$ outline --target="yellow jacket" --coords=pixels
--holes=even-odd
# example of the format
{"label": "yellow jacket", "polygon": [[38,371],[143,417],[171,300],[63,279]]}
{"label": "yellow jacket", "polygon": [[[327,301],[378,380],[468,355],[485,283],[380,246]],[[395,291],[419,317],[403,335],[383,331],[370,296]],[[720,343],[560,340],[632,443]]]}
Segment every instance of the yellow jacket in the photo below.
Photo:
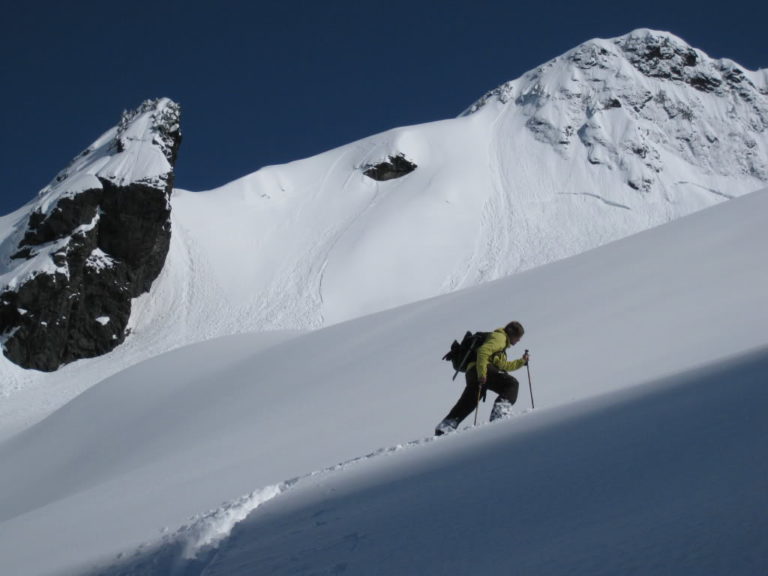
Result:
{"label": "yellow jacket", "polygon": [[509,361],[506,355],[506,350],[511,344],[504,328],[499,328],[490,334],[478,350],[476,362],[468,364],[467,372],[476,366],[478,378],[482,380],[487,377],[487,368],[489,363],[501,370],[506,372],[518,370],[525,365],[525,360],[521,358],[517,360]]}

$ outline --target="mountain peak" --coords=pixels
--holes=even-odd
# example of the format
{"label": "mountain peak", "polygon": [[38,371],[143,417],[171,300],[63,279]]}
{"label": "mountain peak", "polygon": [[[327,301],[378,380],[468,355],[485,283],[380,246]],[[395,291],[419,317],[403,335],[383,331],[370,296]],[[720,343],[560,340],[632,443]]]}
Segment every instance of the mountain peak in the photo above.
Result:
{"label": "mountain peak", "polygon": [[661,42],[665,42],[680,46],[684,46],[690,48],[690,45],[683,39],[671,32],[647,28],[638,28],[624,35],[613,39],[613,43],[622,40],[626,40],[633,39],[633,41],[654,43]]}
{"label": "mountain peak", "polygon": [[618,38],[613,41],[621,50],[625,58],[639,71],[645,75],[651,77],[684,82],[703,92],[712,92],[717,91],[730,80],[737,80],[737,76],[724,74],[738,68],[738,66],[725,70],[723,64],[709,58],[706,54],[693,48],[674,34],[644,29],[639,29],[625,36]]}
{"label": "mountain peak", "polygon": [[146,101],[135,110],[124,112],[118,125],[107,131],[60,172],[27,208],[27,220],[19,222],[14,233],[5,238],[0,248],[0,332],[3,336],[3,351],[10,360],[26,368],[50,371],[76,359],[102,354],[112,349],[124,340],[132,299],[147,291],[163,266],[170,242],[170,199],[174,178],[174,164],[181,139],[179,105],[166,98]]}
{"label": "mountain peak", "polygon": [[671,33],[639,29],[618,38],[590,40],[522,76],[495,89],[473,104],[463,115],[469,115],[494,102],[513,108],[526,119],[525,126],[541,141],[549,144],[565,157],[572,158],[585,151],[589,163],[625,172],[625,183],[637,190],[650,191],[659,181],[667,163],[661,160],[670,153],[686,162],[724,176],[753,177],[764,182],[768,179],[764,133],[768,132],[768,95],[759,73],[749,72],[731,60],[715,60]]}
{"label": "mountain peak", "polygon": [[38,207],[45,210],[63,196],[71,196],[88,187],[101,187],[100,181],[108,181],[116,185],[125,185],[140,182],[163,188],[166,175],[171,174],[180,140],[180,106],[168,98],[145,100],[137,109],[123,111],[119,124],[106,132],[81,153],[45,187],[38,193]]}

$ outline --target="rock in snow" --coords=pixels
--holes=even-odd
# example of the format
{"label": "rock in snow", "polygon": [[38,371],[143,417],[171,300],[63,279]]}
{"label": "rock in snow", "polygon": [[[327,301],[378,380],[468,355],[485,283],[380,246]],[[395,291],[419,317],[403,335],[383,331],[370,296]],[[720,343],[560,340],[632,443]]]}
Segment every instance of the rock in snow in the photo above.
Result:
{"label": "rock in snow", "polygon": [[373,179],[379,181],[385,181],[402,177],[413,171],[417,168],[416,164],[407,159],[403,153],[391,156],[386,160],[376,164],[364,167],[364,174]]}
{"label": "rock in snow", "polygon": [[179,105],[168,99],[145,101],[138,109],[124,113],[119,125],[109,130],[78,156],[42,190],[30,206],[28,220],[5,243],[1,253],[9,254],[2,279],[3,291],[0,297],[0,333],[4,334],[4,354],[12,361],[25,368],[52,371],[73,360],[105,354],[123,341],[131,309],[131,299],[147,292],[164,265],[170,242],[170,200],[174,179],[174,166],[181,139]]}

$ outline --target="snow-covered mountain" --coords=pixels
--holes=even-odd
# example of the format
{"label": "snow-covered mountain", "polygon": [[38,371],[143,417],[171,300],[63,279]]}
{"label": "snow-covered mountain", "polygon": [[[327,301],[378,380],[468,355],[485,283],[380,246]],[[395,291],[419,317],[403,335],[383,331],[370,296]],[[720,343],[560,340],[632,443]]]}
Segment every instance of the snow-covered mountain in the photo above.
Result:
{"label": "snow-covered mountain", "polygon": [[[126,365],[161,350],[230,333],[258,330],[315,328],[488,281],[578,253],[753,190],[768,182],[768,89],[765,72],[750,72],[728,60],[714,60],[669,33],[641,30],[613,40],[593,40],[484,96],[457,119],[391,130],[305,160],[266,168],[204,194],[175,190],[172,200],[172,239],[168,261],[150,296],[131,310],[132,347],[146,350],[137,355],[127,350],[114,365]],[[59,318],[35,319],[43,362],[20,364],[49,370],[78,357],[103,353],[125,336],[126,310],[108,313],[82,299],[86,329],[75,330],[56,361],[48,358],[44,335]],[[19,276],[18,255],[26,249],[18,221],[50,219],[38,204],[54,205],[48,196],[75,181],[94,179],[94,161],[86,156],[43,191],[41,200],[4,220],[3,280],[11,289]],[[18,362],[29,339],[15,326],[37,318],[14,298],[5,297],[6,355]],[[97,166],[117,164],[141,180],[158,172],[147,156],[120,154],[110,161],[99,152]],[[27,386],[24,374],[10,373],[4,391]],[[99,263],[122,259],[97,245]],[[33,255],[50,267],[51,243]],[[401,159],[408,169],[382,168],[392,159]]]}

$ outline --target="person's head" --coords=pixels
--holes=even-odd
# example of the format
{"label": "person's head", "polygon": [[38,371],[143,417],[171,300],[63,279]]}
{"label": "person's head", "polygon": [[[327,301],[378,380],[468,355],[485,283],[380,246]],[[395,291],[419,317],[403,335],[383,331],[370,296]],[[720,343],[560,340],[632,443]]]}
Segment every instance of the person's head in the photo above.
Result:
{"label": "person's head", "polygon": [[520,323],[516,321],[512,321],[506,325],[504,329],[512,345],[516,344],[521,339],[524,334],[524,328]]}

